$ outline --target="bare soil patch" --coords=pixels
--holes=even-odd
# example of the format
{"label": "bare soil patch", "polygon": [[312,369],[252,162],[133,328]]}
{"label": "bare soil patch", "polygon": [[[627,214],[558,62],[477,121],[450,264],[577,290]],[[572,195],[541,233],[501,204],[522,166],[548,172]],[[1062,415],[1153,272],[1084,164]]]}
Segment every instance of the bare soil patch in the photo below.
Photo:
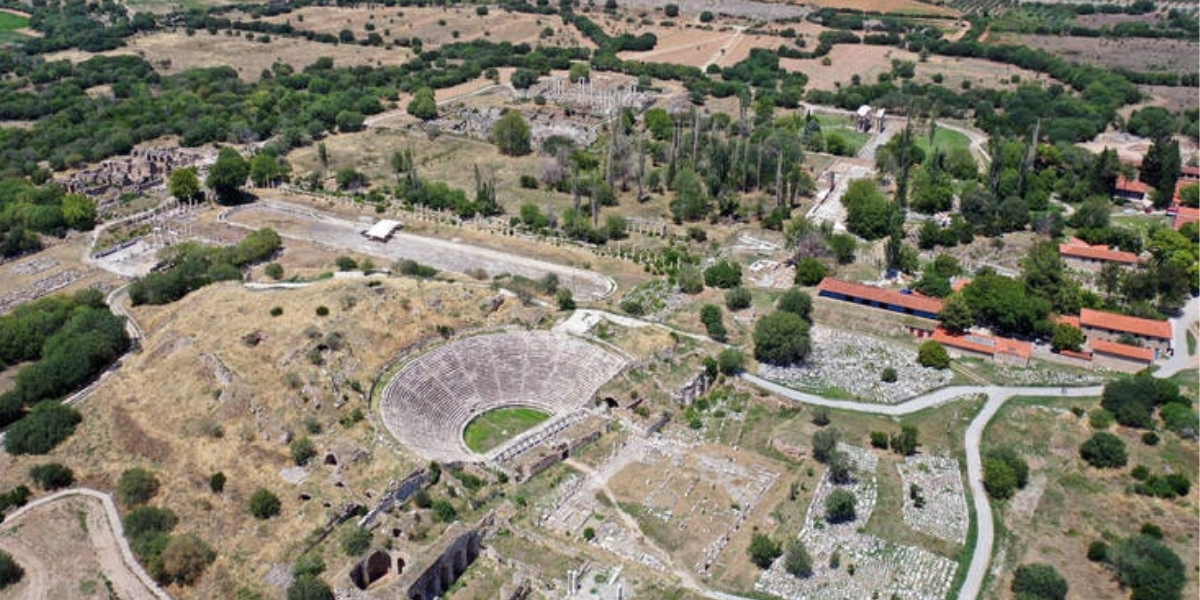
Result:
{"label": "bare soil patch", "polygon": [[1119,39],[1013,34],[994,35],[992,43],[1022,45],[1047,51],[1072,62],[1091,64],[1108,68],[1120,67],[1138,71],[1164,71],[1182,73],[1195,73],[1200,71],[1200,63],[1195,59],[1200,52],[1200,44],[1194,41],[1166,39],[1131,38]]}
{"label": "bare soil patch", "polygon": [[100,501],[89,497],[77,496],[62,499],[34,508],[15,519],[7,520],[0,531],[0,548],[12,554],[26,572],[22,582],[1,592],[0,597],[28,600],[47,600],[69,598],[80,600],[105,600],[116,597],[132,600],[156,600],[156,598],[122,562],[117,539]]}
{"label": "bare soil patch", "polygon": [[1152,97],[1151,104],[1161,106],[1173,112],[1181,112],[1185,110],[1197,108],[1198,100],[1200,96],[1200,88],[1194,87],[1183,87],[1143,85],[1138,88]]}
{"label": "bare soil patch", "polygon": [[[582,38],[573,27],[564,25],[559,18],[533,14],[506,12],[493,6],[487,15],[477,15],[474,6],[459,6],[451,7],[343,8],[328,6],[310,6],[288,13],[263,19],[269,22],[288,22],[299,29],[337,35],[344,29],[350,30],[358,40],[368,37],[367,25],[371,24],[387,44],[400,38],[419,39],[427,46],[435,46],[484,38],[494,42],[528,43],[535,44],[539,41],[554,46],[575,46],[584,45]],[[549,26],[555,33],[546,39],[540,38],[541,32]]]}
{"label": "bare soil patch", "polygon": [[938,15],[957,16],[959,13],[950,7],[913,0],[814,0],[811,4],[819,8],[843,8],[867,11],[873,11],[885,13],[901,13],[915,15]]}

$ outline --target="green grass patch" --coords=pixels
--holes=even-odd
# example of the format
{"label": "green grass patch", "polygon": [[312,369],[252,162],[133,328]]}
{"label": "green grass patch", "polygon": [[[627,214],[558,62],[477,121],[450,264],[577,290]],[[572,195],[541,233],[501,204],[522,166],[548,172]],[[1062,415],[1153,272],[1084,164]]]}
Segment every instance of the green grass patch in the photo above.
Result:
{"label": "green grass patch", "polygon": [[478,453],[485,453],[517,435],[538,425],[550,418],[550,414],[540,410],[526,407],[510,407],[489,411],[473,419],[467,426],[464,432],[464,440],[469,449]]}
{"label": "green grass patch", "polygon": [[[935,130],[933,142],[932,146],[945,152],[956,149],[969,149],[970,145],[970,140],[966,135],[954,130],[939,127]],[[916,142],[917,146],[923,150],[927,155],[930,153],[930,141],[927,135],[917,137]]]}
{"label": "green grass patch", "polygon": [[0,12],[0,32],[8,32],[27,27],[29,24],[29,19],[25,17],[5,12]]}

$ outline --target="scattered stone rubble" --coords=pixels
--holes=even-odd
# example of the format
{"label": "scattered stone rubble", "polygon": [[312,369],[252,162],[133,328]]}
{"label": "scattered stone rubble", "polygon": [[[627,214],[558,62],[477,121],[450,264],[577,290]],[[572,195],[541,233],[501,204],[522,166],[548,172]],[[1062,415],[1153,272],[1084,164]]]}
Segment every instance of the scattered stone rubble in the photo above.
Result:
{"label": "scattered stone rubble", "polygon": [[[800,389],[823,391],[831,387],[839,388],[859,399],[892,404],[949,384],[953,376],[950,371],[921,367],[916,361],[916,350],[909,347],[870,336],[818,326],[811,328],[812,353],[803,364],[784,367],[760,365],[759,376]],[[896,370],[898,378],[896,382],[886,383],[881,380],[882,370],[890,366]]]}
{"label": "scattered stone rubble", "polygon": [[[954,458],[918,455],[909,457],[897,466],[903,485],[904,495],[903,515],[905,523],[916,530],[944,540],[960,544],[965,543],[969,524],[969,514],[958,463]],[[919,488],[917,496],[924,499],[921,503],[915,500],[911,491],[914,484]],[[924,505],[918,508],[918,502]]]}
{"label": "scattered stone rubble", "polygon": [[[838,449],[848,453],[855,467],[855,480],[849,485],[834,485],[826,471],[810,505],[800,537],[812,557],[814,574],[806,578],[796,578],[784,570],[782,559],[776,561],[758,580],[755,589],[790,600],[841,600],[845,598],[897,598],[903,600],[936,600],[946,597],[957,567],[955,562],[920,548],[900,545],[859,531],[869,522],[876,499],[876,476],[877,458],[867,450],[840,444]],[[856,518],[850,522],[831,525],[824,521],[824,502],[832,491],[841,488],[856,494]],[[839,559],[834,569],[832,558],[836,552]]]}

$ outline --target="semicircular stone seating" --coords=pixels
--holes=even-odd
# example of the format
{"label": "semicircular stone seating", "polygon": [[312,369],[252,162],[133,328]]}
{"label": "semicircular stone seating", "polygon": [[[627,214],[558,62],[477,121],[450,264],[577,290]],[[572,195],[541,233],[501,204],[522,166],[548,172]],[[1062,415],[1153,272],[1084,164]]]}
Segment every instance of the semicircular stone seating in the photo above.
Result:
{"label": "semicircular stone seating", "polygon": [[584,407],[599,388],[618,373],[625,363],[625,359],[597,345],[569,335],[544,331],[522,331],[480,335],[453,341],[422,354],[405,366],[383,389],[380,414],[389,431],[412,451],[426,458],[443,462],[480,460],[484,457],[469,450],[462,440],[463,430],[472,418],[487,411],[506,406],[528,406],[548,412],[554,418]]}

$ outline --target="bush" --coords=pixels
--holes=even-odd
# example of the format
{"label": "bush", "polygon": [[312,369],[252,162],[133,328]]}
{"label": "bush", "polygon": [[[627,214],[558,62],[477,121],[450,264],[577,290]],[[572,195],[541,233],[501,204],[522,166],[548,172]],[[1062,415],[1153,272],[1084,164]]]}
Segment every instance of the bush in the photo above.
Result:
{"label": "bush", "polygon": [[738,286],[730,289],[725,292],[725,303],[728,310],[733,311],[743,310],[751,306],[752,302],[752,296],[749,290],[744,287]]}
{"label": "bush", "polygon": [[279,263],[271,262],[265,268],[265,274],[275,280],[279,280],[283,278],[284,274],[284,269]]}
{"label": "bush", "polygon": [[519,186],[526,189],[538,189],[538,178],[532,175],[525,174],[519,176]]}
{"label": "bush", "polygon": [[1160,439],[1157,433],[1149,431],[1144,433],[1141,437],[1143,443],[1148,446],[1155,446],[1159,443]]}
{"label": "bush", "polygon": [[287,589],[286,600],[334,600],[335,596],[329,586],[321,579],[315,575],[309,574],[303,574],[295,578]]}
{"label": "bush", "polygon": [[275,317],[281,316],[283,313],[282,307],[275,306],[271,308],[269,312],[270,316]]}
{"label": "bush", "polygon": [[808,286],[816,286],[828,273],[827,268],[817,259],[811,257],[807,257],[797,262],[794,281],[797,285]]}
{"label": "bush", "polygon": [[1155,407],[1181,401],[1177,384],[1167,380],[1159,380],[1147,375],[1139,375],[1112,381],[1105,385],[1101,400],[1101,406],[1112,413],[1117,422],[1126,426],[1147,429],[1153,427],[1153,412]]}
{"label": "bush", "polygon": [[1119,468],[1125,466],[1127,462],[1127,456],[1125,444],[1119,437],[1107,432],[1097,432],[1088,440],[1083,443],[1080,448],[1080,456],[1093,467],[1100,468]]}
{"label": "bush", "polygon": [[294,461],[297,466],[305,466],[317,453],[316,449],[310,438],[306,437],[301,437],[291,442],[290,447],[290,452]]}
{"label": "bush", "polygon": [[792,575],[799,578],[805,578],[810,577],[813,573],[811,557],[804,544],[798,539],[794,539],[788,545],[785,554],[785,570]]}
{"label": "bush", "polygon": [[227,480],[226,475],[222,472],[216,472],[210,476],[209,485],[211,491],[218,494],[222,493]]}
{"label": "bush", "polygon": [[432,507],[433,512],[436,520],[443,523],[452,523],[458,519],[458,515],[457,511],[451,503],[443,499],[433,500]]}
{"label": "bush", "polygon": [[825,518],[828,523],[833,524],[842,523],[852,521],[856,518],[856,497],[852,492],[842,489],[836,489],[826,498],[825,505]]}
{"label": "bush", "polygon": [[1024,598],[1027,594],[1031,599],[1044,600],[1065,600],[1068,590],[1068,583],[1050,564],[1037,564],[1021,565],[1015,570],[1011,589],[1018,598]]}
{"label": "bush", "polygon": [[754,355],[757,360],[775,365],[787,365],[803,361],[811,351],[808,322],[799,316],[790,312],[776,311],[759,319],[753,332],[754,348]]}
{"label": "bush", "polygon": [[812,303],[811,297],[805,292],[797,288],[793,287],[786,291],[778,300],[776,304],[777,310],[794,314],[800,317],[806,321],[811,321]]}
{"label": "bush", "polygon": [[945,369],[950,367],[950,357],[947,351],[940,343],[931,340],[923,343],[919,348],[917,360],[920,365],[938,369]]}
{"label": "bush", "polygon": [[712,304],[706,304],[701,307],[700,314],[700,318],[706,329],[707,334],[713,339],[717,341],[724,341],[728,332],[723,324],[723,315],[719,306]]}
{"label": "bush", "polygon": [[984,485],[991,497],[1000,500],[1011,498],[1017,489],[1023,488],[1028,482],[1029,470],[1027,463],[1011,448],[996,448],[988,451],[984,458]]}
{"label": "bush", "polygon": [[169,533],[178,523],[178,517],[169,509],[155,507],[141,506],[130,510],[123,521],[126,536],[132,541],[150,534],[161,533]]}
{"label": "bush", "polygon": [[1089,423],[1092,428],[1098,430],[1108,429],[1114,422],[1113,414],[1101,408],[1090,411],[1089,416]]}
{"label": "bush", "polygon": [[1094,562],[1106,562],[1109,557],[1109,546],[1105,542],[1097,540],[1089,544],[1087,552],[1087,560]]}
{"label": "bush", "polygon": [[745,358],[741,351],[735,348],[725,348],[718,356],[717,361],[719,371],[723,374],[730,376],[735,375],[743,371],[745,367]]}
{"label": "bush", "polygon": [[344,553],[350,557],[355,557],[361,555],[369,549],[372,541],[372,535],[370,531],[361,527],[353,527],[344,532],[341,539],[341,546]]}
{"label": "bush", "polygon": [[881,381],[888,383],[895,383],[898,379],[898,374],[895,368],[889,366],[884,368],[881,373]]}
{"label": "bush", "polygon": [[704,281],[707,286],[726,289],[735,287],[741,285],[742,274],[740,265],[727,260],[722,260],[704,270]]}
{"label": "bush", "polygon": [[191,585],[201,576],[206,568],[216,558],[216,553],[209,545],[199,538],[190,534],[171,537],[162,552],[161,556],[164,581],[184,585]]}
{"label": "bush", "polygon": [[358,268],[358,264],[356,260],[347,256],[340,256],[335,259],[335,264],[339,271],[351,271]]}
{"label": "bush", "polygon": [[49,491],[69,487],[75,482],[73,470],[59,463],[50,463],[42,465],[38,465],[31,468],[29,472],[30,477],[42,490]]}
{"label": "bush", "polygon": [[748,551],[752,563],[761,569],[768,569],[777,557],[778,558],[781,554],[780,544],[770,539],[767,535],[760,533],[754,533],[749,546]]}
{"label": "bush", "polygon": [[871,447],[878,449],[887,449],[889,445],[889,437],[887,433],[883,431],[871,431],[869,435]]}
{"label": "bush", "polygon": [[323,317],[328,316],[330,311],[328,307],[323,305],[319,305],[315,310],[315,314],[319,317]]}
{"label": "bush", "polygon": [[840,438],[840,433],[838,429],[834,428],[828,428],[817,431],[812,437],[813,455],[814,459],[822,463],[826,463],[832,455]]}
{"label": "bush", "polygon": [[1186,568],[1178,556],[1160,541],[1148,536],[1140,535],[1119,542],[1110,554],[1110,560],[1116,569],[1121,584],[1132,589],[1131,600],[1178,600],[1186,581]]}
{"label": "bush", "polygon": [[570,290],[566,288],[559,288],[556,293],[556,302],[559,310],[566,311],[573,310],[577,307]]}
{"label": "bush", "polygon": [[251,495],[248,505],[249,512],[256,518],[260,520],[264,520],[269,519],[280,514],[281,510],[281,503],[278,497],[270,491],[264,488],[259,488]]}
{"label": "bush", "polygon": [[[24,417],[10,427],[4,440],[5,448],[10,454],[18,455],[27,454],[39,455],[49,453],[60,443],[72,435],[76,427],[82,420],[80,413],[73,408],[55,401],[46,401],[38,404]],[[25,374],[34,365],[30,365],[19,374]]]}
{"label": "bush", "polygon": [[117,489],[119,499],[125,506],[130,507],[146,503],[157,493],[160,483],[150,471],[140,468],[132,468],[123,472],[118,482]]}
{"label": "bush", "polygon": [[8,552],[0,550],[0,589],[4,589],[17,583],[24,577],[24,571]]}
{"label": "bush", "polygon": [[701,13],[699,18],[702,23],[709,23],[713,21],[715,17],[713,13],[706,10]]}

